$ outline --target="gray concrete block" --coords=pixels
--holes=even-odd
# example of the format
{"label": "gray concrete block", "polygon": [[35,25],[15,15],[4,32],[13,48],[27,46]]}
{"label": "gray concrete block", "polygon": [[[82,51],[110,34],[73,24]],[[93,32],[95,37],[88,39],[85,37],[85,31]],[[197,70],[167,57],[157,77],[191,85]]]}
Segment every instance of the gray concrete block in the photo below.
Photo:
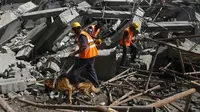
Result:
{"label": "gray concrete block", "polygon": [[49,71],[54,72],[59,72],[60,71],[60,67],[54,62],[50,61],[52,62],[48,62],[47,65],[47,69],[49,69]]}
{"label": "gray concrete block", "polygon": [[0,64],[1,62],[0,67],[0,74],[4,74],[2,73],[8,68],[9,68],[10,63],[11,64],[16,63],[16,60],[14,55],[13,54],[5,53],[0,53]]}
{"label": "gray concrete block", "polygon": [[108,80],[113,77],[115,76],[116,64],[116,50],[114,49],[107,49],[103,50],[99,50],[99,54],[96,59],[95,66],[95,68],[97,75],[100,80],[104,80],[104,81]]}
{"label": "gray concrete block", "polygon": [[24,81],[12,78],[10,79],[1,79],[0,82],[0,92],[3,94],[12,92],[16,92],[25,90],[27,86],[26,85]]}

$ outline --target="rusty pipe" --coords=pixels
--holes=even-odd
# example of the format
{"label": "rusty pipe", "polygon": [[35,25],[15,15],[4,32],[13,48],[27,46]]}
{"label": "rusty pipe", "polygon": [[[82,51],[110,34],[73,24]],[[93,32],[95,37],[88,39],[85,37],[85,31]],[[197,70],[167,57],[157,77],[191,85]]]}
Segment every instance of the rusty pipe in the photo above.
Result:
{"label": "rusty pipe", "polygon": [[158,108],[170,103],[175,101],[179,99],[187,96],[196,92],[196,89],[192,88],[193,89],[190,89],[186,91],[176,94],[172,96],[159,101],[149,105],[150,106],[154,106],[152,107]]}

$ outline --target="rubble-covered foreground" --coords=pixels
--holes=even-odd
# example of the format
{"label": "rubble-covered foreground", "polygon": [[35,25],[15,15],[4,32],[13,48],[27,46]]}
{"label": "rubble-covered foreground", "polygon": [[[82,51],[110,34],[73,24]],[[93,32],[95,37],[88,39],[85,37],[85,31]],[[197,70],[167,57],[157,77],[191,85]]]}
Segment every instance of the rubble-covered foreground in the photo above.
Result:
{"label": "rubble-covered foreground", "polygon": [[[200,1],[196,0],[127,0],[66,0],[17,0],[0,0],[0,96],[0,104],[2,108],[0,111],[13,112],[47,112],[56,112],[93,111],[106,112],[110,108],[120,112],[151,112],[155,111],[162,112],[200,112],[200,67],[199,63],[200,59],[199,31],[200,15]],[[75,60],[75,58],[68,58],[69,53],[77,47],[74,35],[71,31],[71,24],[76,21],[80,22],[85,30],[88,26],[101,21],[104,25],[98,36],[103,42],[101,46],[98,46],[99,53],[96,59],[95,67],[101,86],[101,90],[99,94],[92,94],[93,98],[93,103],[87,95],[76,91],[72,94],[73,100],[73,105],[67,105],[66,94],[56,91],[46,91],[43,81],[50,78],[54,78],[58,75],[65,73],[69,74]],[[133,21],[138,23],[140,32],[136,37],[136,43],[139,50],[136,61],[132,62],[129,55],[127,66],[118,66],[122,56],[122,48],[119,43],[123,30]]]}

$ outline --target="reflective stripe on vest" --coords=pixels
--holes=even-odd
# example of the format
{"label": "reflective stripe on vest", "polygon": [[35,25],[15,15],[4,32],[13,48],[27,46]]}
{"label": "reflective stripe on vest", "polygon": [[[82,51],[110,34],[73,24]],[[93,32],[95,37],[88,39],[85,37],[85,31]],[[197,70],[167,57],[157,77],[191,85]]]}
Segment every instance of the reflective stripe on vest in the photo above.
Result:
{"label": "reflective stripe on vest", "polygon": [[82,58],[91,58],[98,55],[98,51],[95,44],[93,39],[92,38],[87,32],[83,31],[82,30],[78,37],[78,40],[79,44],[78,44],[80,48],[80,39],[79,37],[81,34],[84,35],[87,39],[88,44],[87,42],[87,48],[83,51],[80,53],[79,52],[79,57]]}
{"label": "reflective stripe on vest", "polygon": [[124,32],[127,31],[128,32],[128,36],[126,40],[125,38],[125,44],[126,46],[130,46],[130,45],[132,41],[133,35],[134,37],[133,33],[129,27],[127,27],[124,31],[122,36],[120,40],[120,45],[124,45],[124,39],[123,41]]}
{"label": "reflective stripe on vest", "polygon": [[96,37],[98,34],[100,30],[101,29],[95,30],[95,25],[93,25],[91,26],[93,31],[91,36]]}

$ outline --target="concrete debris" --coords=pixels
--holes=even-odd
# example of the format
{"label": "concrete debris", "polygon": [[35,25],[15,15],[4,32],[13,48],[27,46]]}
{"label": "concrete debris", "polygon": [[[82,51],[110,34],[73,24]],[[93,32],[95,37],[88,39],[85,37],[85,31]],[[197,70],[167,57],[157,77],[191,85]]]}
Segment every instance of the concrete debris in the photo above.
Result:
{"label": "concrete debris", "polygon": [[16,59],[14,55],[9,53],[0,53],[0,58],[1,56],[0,61],[1,65],[0,66],[0,74],[4,74],[3,73],[5,70],[6,69],[10,66],[8,65],[14,64],[12,63],[16,63]]}
{"label": "concrete debris", "polygon": [[[113,110],[121,112],[131,112],[131,110],[144,112],[163,111],[173,112],[180,111],[199,111],[200,105],[199,101],[200,95],[198,94],[200,85],[200,71],[199,62],[200,48],[199,44],[200,30],[200,6],[199,1],[195,0],[171,0],[167,1],[163,0],[99,0],[95,1],[89,0],[63,0],[28,0],[24,1],[20,0],[0,0],[0,92],[3,100],[9,98],[9,104],[14,107],[14,111],[19,112],[34,111],[43,112],[38,108],[44,108],[51,112],[58,111],[50,109],[67,109],[81,111],[89,111],[96,110],[100,112],[105,112],[108,110]],[[74,63],[78,57],[78,54],[73,58],[69,57],[70,53],[78,48],[78,40],[72,31],[71,25],[75,22],[79,22],[84,31],[89,31],[89,26],[100,23],[102,25],[96,38],[102,40],[102,44],[98,46],[98,55],[95,61],[95,68],[100,85],[100,94],[84,95],[77,90],[73,90],[72,99],[73,106],[56,105],[66,103],[66,93],[54,90],[57,86],[57,76],[64,74],[71,74]],[[123,36],[124,30],[134,22],[138,25],[137,32],[132,33],[135,37],[132,43],[138,49],[133,53],[131,48],[127,47],[126,51],[127,53],[125,65],[121,66],[120,62],[125,51],[125,47],[120,45],[120,40]],[[43,82],[48,79],[53,79],[53,90],[49,89]],[[25,107],[21,108],[21,102],[36,106]],[[88,71],[84,70],[80,75],[86,77]],[[134,53],[137,55],[135,60],[131,57]],[[92,105],[100,105],[103,107],[90,106]],[[14,98],[19,100],[13,103]],[[46,104],[37,104],[33,102],[44,103]],[[26,100],[18,97],[24,97]]]}
{"label": "concrete debris", "polygon": [[18,59],[22,59],[24,60],[28,59],[33,49],[34,45],[30,44],[27,44],[25,45],[21,48],[20,49],[16,55],[17,60]]}

